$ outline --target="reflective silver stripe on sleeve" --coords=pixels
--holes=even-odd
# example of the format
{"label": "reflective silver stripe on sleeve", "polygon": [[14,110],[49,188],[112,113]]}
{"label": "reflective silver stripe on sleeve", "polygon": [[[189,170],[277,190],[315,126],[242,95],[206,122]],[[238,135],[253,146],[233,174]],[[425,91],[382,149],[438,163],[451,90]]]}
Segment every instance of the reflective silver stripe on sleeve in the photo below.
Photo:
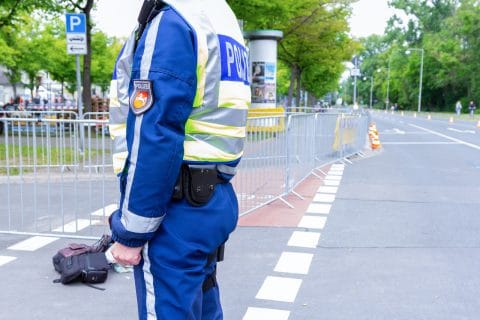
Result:
{"label": "reflective silver stripe on sleeve", "polygon": [[219,136],[211,134],[187,134],[184,141],[202,141],[202,143],[210,145],[224,152],[232,154],[237,154],[242,152],[244,148],[244,138],[230,137]]}
{"label": "reflective silver stripe on sleeve", "polygon": [[[126,230],[138,233],[147,233],[155,231],[162,221],[163,217],[148,218],[140,216],[129,211],[130,196],[133,182],[135,176],[136,166],[138,160],[138,156],[140,141],[141,128],[143,120],[143,114],[136,117],[134,127],[134,136],[130,156],[129,166],[124,202],[122,208],[122,216],[121,221]],[[140,73],[141,79],[148,79],[148,74],[150,69],[158,32],[158,28],[163,14],[163,12],[153,19],[148,31],[145,42],[145,50],[142,59]],[[134,228],[136,230],[131,230],[130,228]]]}
{"label": "reflective silver stripe on sleeve", "polygon": [[[134,31],[127,41],[123,52],[117,63],[117,86],[118,90],[117,95],[121,108],[125,108],[125,111],[122,112],[126,120],[126,111],[128,114],[129,98],[129,87],[131,72],[131,67],[133,63],[134,50],[135,40],[135,35],[136,29]],[[114,123],[118,123],[120,119]]]}
{"label": "reflective silver stripe on sleeve", "polygon": [[218,104],[219,92],[221,69],[219,42],[218,37],[207,17],[203,17],[203,22],[199,26],[207,36],[208,58],[205,69],[206,77],[203,105],[207,108],[217,108]]}
{"label": "reflective silver stripe on sleeve", "polygon": [[115,153],[121,152],[123,151],[127,151],[127,146],[125,137],[115,137],[114,140],[113,145],[113,149]]}
{"label": "reflective silver stripe on sleeve", "polygon": [[141,216],[134,213],[130,211],[123,210],[122,211],[122,216],[121,221],[124,226],[128,231],[138,233],[146,233],[155,232],[158,228],[164,218],[164,215],[160,217],[150,218]]}
{"label": "reflective silver stripe on sleeve", "polygon": [[196,120],[198,119],[202,121],[229,126],[245,126],[247,117],[248,110],[227,108],[218,108],[215,110],[206,110],[201,107],[199,108],[194,108],[191,114],[190,119]]}
{"label": "reflective silver stripe on sleeve", "polygon": [[[122,105],[119,107],[111,107],[109,110],[109,124],[122,124],[126,123],[126,121],[128,114],[128,109],[129,111],[128,105]],[[128,92],[128,87],[127,90]]]}
{"label": "reflective silver stripe on sleeve", "polygon": [[217,164],[217,169],[219,172],[231,175],[235,175],[237,171],[237,168],[222,164]]}
{"label": "reflective silver stripe on sleeve", "polygon": [[146,292],[145,293],[146,299],[146,303],[147,319],[152,320],[157,319],[155,308],[155,301],[156,303],[155,294],[155,290],[152,272],[151,271],[151,263],[149,255],[149,244],[147,243],[143,249],[143,273],[145,285]]}

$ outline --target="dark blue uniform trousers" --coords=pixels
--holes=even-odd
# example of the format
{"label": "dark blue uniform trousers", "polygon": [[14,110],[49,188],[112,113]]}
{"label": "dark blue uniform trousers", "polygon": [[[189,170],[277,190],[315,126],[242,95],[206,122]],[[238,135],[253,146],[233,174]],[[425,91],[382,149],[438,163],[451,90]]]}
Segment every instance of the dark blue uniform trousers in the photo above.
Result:
{"label": "dark blue uniform trousers", "polygon": [[185,199],[178,201],[172,201],[168,208],[166,216],[155,235],[145,247],[142,262],[134,270],[138,307],[139,319],[184,320],[211,320],[224,319],[220,303],[218,285],[203,293],[202,285],[206,278],[213,273],[216,267],[216,261],[208,263],[208,255],[228,239],[229,234],[235,229],[238,218],[238,202],[230,182],[216,185],[214,194],[208,203],[200,207],[191,206]]}

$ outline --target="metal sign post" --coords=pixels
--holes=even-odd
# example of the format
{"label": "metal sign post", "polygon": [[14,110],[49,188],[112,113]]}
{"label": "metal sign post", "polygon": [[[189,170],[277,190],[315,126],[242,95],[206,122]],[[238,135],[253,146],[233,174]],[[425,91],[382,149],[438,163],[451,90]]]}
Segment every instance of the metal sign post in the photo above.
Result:
{"label": "metal sign post", "polygon": [[[87,54],[86,18],[85,14],[78,14],[66,13],[66,30],[67,50],[67,54],[72,54],[76,55],[76,68],[77,90],[77,107],[79,119],[83,119],[83,113],[82,90],[81,84],[80,61],[80,55],[84,55]],[[84,143],[84,131],[83,124],[80,124],[80,150],[83,151]]]}
{"label": "metal sign post", "polygon": [[354,67],[352,71],[352,75],[354,78],[354,88],[353,99],[353,103],[354,107],[356,105],[357,91],[357,77],[360,76],[360,70],[358,66],[358,57],[356,56],[355,55],[352,62],[354,66]]}

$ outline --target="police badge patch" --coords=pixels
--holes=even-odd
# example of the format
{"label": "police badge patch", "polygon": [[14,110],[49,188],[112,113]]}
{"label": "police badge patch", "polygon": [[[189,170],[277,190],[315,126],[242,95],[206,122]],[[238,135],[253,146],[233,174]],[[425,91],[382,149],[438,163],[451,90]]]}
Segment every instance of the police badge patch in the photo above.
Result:
{"label": "police badge patch", "polygon": [[135,115],[139,115],[143,113],[149,109],[153,104],[152,82],[149,80],[133,80],[133,92],[130,98],[130,107],[132,111]]}

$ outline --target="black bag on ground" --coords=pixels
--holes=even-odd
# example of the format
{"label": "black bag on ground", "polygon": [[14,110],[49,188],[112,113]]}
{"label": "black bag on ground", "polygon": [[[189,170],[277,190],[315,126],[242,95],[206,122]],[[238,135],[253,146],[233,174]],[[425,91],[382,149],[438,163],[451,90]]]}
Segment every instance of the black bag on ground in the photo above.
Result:
{"label": "black bag on ground", "polygon": [[77,280],[84,282],[93,284],[98,283],[102,283],[106,281],[110,267],[103,252],[97,253],[83,253],[79,255],[72,255],[61,260],[59,265],[60,273],[60,278],[57,280],[63,284],[67,284]]}
{"label": "black bag on ground", "polygon": [[54,282],[60,282],[64,284],[70,283],[77,280],[92,284],[106,281],[108,274],[108,270],[110,266],[105,256],[105,252],[112,242],[111,237],[107,235],[105,235],[93,245],[79,244],[74,243],[70,244],[66,247],[61,249],[53,256],[52,260],[55,270],[60,273],[60,278],[55,280]]}

